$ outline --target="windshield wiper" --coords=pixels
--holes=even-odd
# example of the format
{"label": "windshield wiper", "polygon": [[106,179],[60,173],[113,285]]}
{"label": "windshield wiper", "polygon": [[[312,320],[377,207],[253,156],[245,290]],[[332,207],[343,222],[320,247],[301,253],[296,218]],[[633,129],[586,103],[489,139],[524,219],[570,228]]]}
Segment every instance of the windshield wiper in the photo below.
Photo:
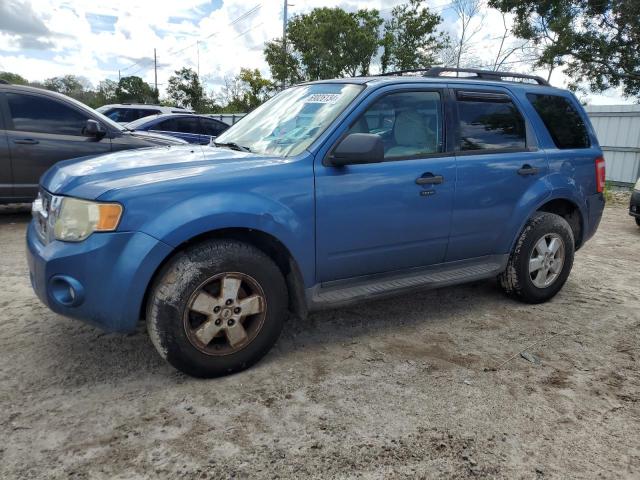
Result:
{"label": "windshield wiper", "polygon": [[222,142],[213,142],[216,147],[225,147],[229,148],[233,150],[245,152],[251,152],[251,150],[247,147],[241,146],[234,142],[220,143]]}

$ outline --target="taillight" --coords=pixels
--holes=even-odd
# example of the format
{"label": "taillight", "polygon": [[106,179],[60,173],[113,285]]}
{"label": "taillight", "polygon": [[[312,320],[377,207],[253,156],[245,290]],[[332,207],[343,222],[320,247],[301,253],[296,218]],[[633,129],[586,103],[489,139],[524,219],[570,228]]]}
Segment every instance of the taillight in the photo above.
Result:
{"label": "taillight", "polygon": [[600,193],[604,191],[605,185],[605,160],[602,156],[595,159],[595,164],[596,182],[597,192]]}

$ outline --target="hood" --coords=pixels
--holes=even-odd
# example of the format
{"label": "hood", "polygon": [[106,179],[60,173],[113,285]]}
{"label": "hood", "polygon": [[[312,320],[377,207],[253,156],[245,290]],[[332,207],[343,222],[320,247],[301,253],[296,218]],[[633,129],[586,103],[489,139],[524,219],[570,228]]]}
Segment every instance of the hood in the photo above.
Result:
{"label": "hood", "polygon": [[109,191],[163,182],[174,182],[190,178],[214,174],[218,177],[229,173],[236,175],[242,171],[283,161],[281,158],[271,158],[224,148],[204,147],[193,145],[173,146],[128,150],[92,157],[84,157],[57,163],[42,176],[41,186],[52,193],[91,199],[95,199]]}
{"label": "hood", "polygon": [[128,130],[121,133],[124,135],[128,135],[148,141],[150,146],[155,145],[184,145],[189,143],[179,138],[168,135],[165,135],[157,133],[145,131],[132,131]]}

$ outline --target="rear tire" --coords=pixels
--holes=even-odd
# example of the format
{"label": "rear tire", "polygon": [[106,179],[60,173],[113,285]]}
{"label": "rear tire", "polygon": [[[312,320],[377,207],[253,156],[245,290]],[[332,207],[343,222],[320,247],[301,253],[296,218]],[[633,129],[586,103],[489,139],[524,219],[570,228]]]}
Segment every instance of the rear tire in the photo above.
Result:
{"label": "rear tire", "polygon": [[162,357],[177,369],[191,376],[209,378],[233,373],[246,369],[262,358],[277,341],[287,314],[287,288],[281,272],[274,262],[263,252],[248,244],[233,240],[210,240],[195,245],[177,254],[162,268],[152,286],[147,305],[147,328],[152,342]]}
{"label": "rear tire", "polygon": [[504,291],[509,295],[521,301],[532,304],[545,302],[557,294],[565,283],[569,275],[573,264],[575,249],[575,242],[571,228],[565,219],[555,214],[544,212],[537,212],[527,223],[519,237],[509,258],[506,270],[499,277],[499,282]]}
{"label": "rear tire", "polygon": [[636,224],[640,227],[640,217],[635,217]]}

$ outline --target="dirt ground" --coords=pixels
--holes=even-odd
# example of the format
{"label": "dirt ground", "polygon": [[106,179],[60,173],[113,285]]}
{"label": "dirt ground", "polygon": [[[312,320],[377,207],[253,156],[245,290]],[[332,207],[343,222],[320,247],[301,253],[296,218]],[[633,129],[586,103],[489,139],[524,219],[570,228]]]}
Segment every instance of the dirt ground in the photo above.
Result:
{"label": "dirt ground", "polygon": [[[597,236],[578,252],[572,274],[562,292],[548,304],[529,306],[510,300],[490,281],[433,291],[313,315],[305,321],[290,322],[275,349],[258,366],[238,375],[209,381],[191,379],[173,370],[157,356],[143,328],[129,336],[109,334],[49,312],[35,297],[29,285],[23,238],[29,217],[26,209],[0,208],[0,478],[252,478],[502,478],[506,479],[577,478],[640,478],[640,230],[623,207],[608,207]],[[524,349],[540,361],[533,364],[517,354]]]}

